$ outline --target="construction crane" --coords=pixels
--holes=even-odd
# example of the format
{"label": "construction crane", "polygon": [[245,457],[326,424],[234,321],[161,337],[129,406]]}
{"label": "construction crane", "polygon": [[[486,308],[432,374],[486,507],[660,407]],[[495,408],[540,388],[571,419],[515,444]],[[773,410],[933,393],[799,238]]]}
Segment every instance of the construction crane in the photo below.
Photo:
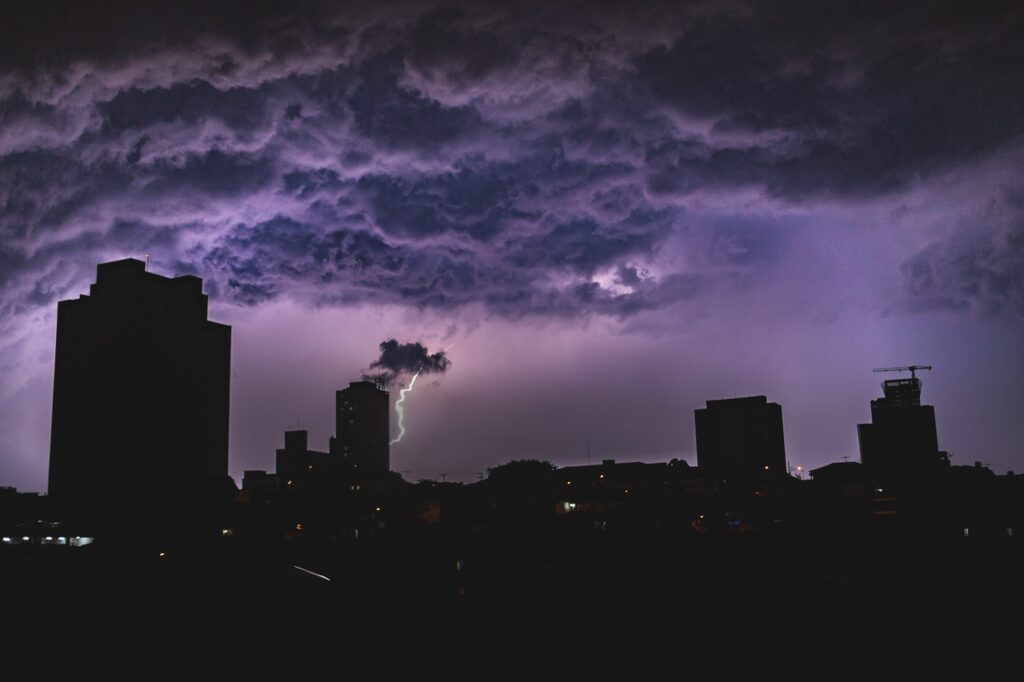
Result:
{"label": "construction crane", "polygon": [[916,371],[921,370],[931,370],[933,366],[912,365],[908,366],[895,367],[881,368],[877,368],[873,369],[873,372],[897,372],[910,371],[912,379],[916,379]]}

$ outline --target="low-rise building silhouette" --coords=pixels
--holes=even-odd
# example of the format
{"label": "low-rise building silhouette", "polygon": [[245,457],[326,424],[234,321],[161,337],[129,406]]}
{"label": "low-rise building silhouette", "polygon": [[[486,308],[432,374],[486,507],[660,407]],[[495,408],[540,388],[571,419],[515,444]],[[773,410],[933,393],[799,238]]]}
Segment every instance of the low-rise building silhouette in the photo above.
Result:
{"label": "low-rise building silhouette", "polygon": [[339,458],[333,453],[310,450],[308,446],[308,432],[304,430],[291,430],[285,432],[285,448],[276,450],[276,472],[279,485],[285,490],[311,490],[318,487],[327,487],[338,481],[341,470]]}
{"label": "low-rise building silhouette", "polygon": [[248,492],[254,492],[262,494],[270,494],[277,493],[279,488],[278,477],[276,473],[269,473],[264,470],[246,470],[243,474],[242,490]]}

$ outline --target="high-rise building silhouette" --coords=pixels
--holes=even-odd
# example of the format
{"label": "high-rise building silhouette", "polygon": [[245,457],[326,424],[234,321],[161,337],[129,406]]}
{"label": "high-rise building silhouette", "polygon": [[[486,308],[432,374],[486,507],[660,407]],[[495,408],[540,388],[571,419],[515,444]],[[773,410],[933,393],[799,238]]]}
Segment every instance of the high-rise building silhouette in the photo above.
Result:
{"label": "high-rise building silhouette", "polygon": [[350,382],[348,388],[336,391],[336,436],[330,439],[330,453],[342,458],[344,467],[354,475],[371,476],[383,474],[390,470],[390,448],[389,393],[373,381]]}
{"label": "high-rise building silhouette", "polygon": [[740,398],[706,401],[706,407],[695,410],[695,419],[698,467],[714,475],[743,474],[754,474],[769,471],[785,473],[786,463],[781,405],[774,403],[769,403],[764,395]]}
{"label": "high-rise building silhouette", "polygon": [[882,384],[884,397],[871,400],[871,423],[857,425],[861,460],[864,465],[886,470],[910,473],[948,464],[948,457],[938,449],[936,424],[934,410],[931,405],[921,405],[921,380],[915,377],[885,380]]}
{"label": "high-rise building silhouette", "polygon": [[200,482],[227,479],[231,328],[207,319],[207,297],[202,291],[202,279],[189,275],[169,278],[150,273],[142,261],[128,259],[100,264],[88,295],[58,302],[58,312],[49,476],[49,492],[56,497],[104,499],[128,496],[143,497],[153,490],[181,490]]}

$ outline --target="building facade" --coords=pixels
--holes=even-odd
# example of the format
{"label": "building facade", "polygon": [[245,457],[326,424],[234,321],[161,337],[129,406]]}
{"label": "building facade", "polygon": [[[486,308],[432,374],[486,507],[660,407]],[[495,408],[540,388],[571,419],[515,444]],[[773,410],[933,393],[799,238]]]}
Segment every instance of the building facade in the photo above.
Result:
{"label": "building facade", "polygon": [[373,381],[351,382],[348,387],[336,392],[336,436],[330,440],[330,453],[341,457],[345,469],[355,476],[377,476],[390,471],[390,412],[388,392]]}
{"label": "building facade", "polygon": [[707,473],[714,475],[752,475],[766,472],[786,473],[786,463],[781,406],[776,403],[769,403],[764,395],[740,398],[706,401],[706,407],[695,410],[695,420],[698,466]]}
{"label": "building facade", "polygon": [[288,491],[307,491],[319,488],[337,487],[342,472],[340,458],[333,453],[310,450],[308,446],[308,432],[304,430],[291,430],[285,432],[285,448],[276,450],[276,472],[281,489]]}
{"label": "building facade", "polygon": [[939,451],[934,406],[920,404],[921,381],[915,377],[887,380],[882,383],[884,397],[871,400],[871,424],[858,424],[858,436],[861,460],[864,465],[883,470],[909,473],[923,471],[948,464],[948,455]]}
{"label": "building facade", "polygon": [[142,261],[130,259],[100,264],[89,294],[58,303],[55,367],[48,492],[57,497],[105,499],[134,495],[142,497],[151,489],[177,490],[202,481],[224,480],[228,472],[228,437],[231,328],[207,319],[207,296],[202,292],[202,280],[192,275],[169,278],[150,273]]}

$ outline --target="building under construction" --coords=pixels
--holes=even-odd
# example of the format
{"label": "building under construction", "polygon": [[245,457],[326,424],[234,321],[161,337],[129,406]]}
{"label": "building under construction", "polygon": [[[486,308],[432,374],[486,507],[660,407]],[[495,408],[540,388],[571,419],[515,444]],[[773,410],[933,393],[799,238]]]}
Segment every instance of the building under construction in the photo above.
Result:
{"label": "building under construction", "polygon": [[935,414],[933,406],[921,404],[921,380],[916,377],[916,371],[924,369],[931,370],[930,366],[911,365],[904,367],[879,369],[874,371],[909,371],[912,376],[882,381],[883,397],[871,401],[871,424],[858,424],[858,434],[861,460],[864,465],[896,473],[922,473],[939,466],[948,465],[948,456],[938,449]]}

